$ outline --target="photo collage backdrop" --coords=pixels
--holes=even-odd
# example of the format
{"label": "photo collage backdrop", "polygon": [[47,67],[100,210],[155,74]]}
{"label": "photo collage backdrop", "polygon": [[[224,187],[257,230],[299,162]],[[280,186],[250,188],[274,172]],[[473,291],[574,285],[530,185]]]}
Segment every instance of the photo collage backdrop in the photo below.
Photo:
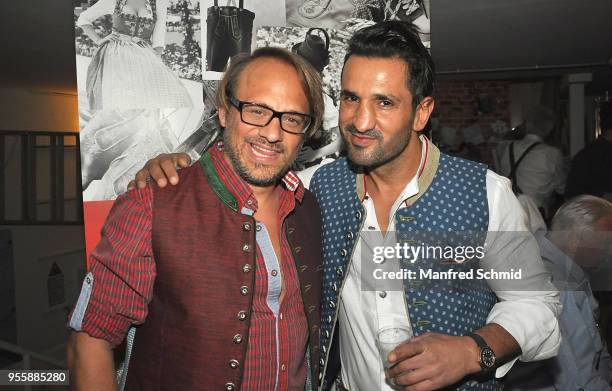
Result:
{"label": "photo collage backdrop", "polygon": [[216,116],[215,97],[218,81],[232,56],[266,46],[284,47],[302,56],[320,72],[324,84],[325,113],[322,127],[300,153],[294,169],[307,184],[319,163],[338,157],[342,149],[342,142],[338,128],[338,102],[340,75],[346,45],[353,32],[378,21],[398,19],[413,22],[420,28],[422,41],[430,48],[430,0],[74,0],[75,41],[80,123],[80,140],[86,245],[88,255],[99,240],[101,228],[115,198],[127,190],[127,184],[148,160],[162,153],[187,152],[196,161],[220,132]]}

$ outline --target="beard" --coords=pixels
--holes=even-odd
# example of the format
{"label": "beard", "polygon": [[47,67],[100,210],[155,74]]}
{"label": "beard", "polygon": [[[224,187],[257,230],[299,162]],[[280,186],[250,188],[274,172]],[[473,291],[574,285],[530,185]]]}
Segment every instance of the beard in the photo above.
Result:
{"label": "beard", "polygon": [[[397,158],[409,145],[412,131],[410,128],[398,133],[386,142],[383,133],[377,129],[372,129],[362,132],[357,130],[354,124],[350,123],[343,128],[342,131],[346,146],[349,160],[354,164],[368,170],[374,169],[383,165]],[[350,141],[350,135],[354,135],[359,136],[375,139],[375,144],[367,147],[354,146]]]}
{"label": "beard", "polygon": [[[285,175],[297,157],[297,149],[292,156],[287,154],[282,142],[276,143],[269,143],[264,137],[253,136],[245,137],[242,141],[240,146],[238,140],[230,135],[226,128],[223,132],[224,151],[228,156],[233,167],[236,172],[244,181],[253,186],[264,187],[277,184]],[[276,166],[253,162],[249,162],[242,151],[242,148],[247,148],[250,143],[270,149],[282,155],[285,159],[284,163]]]}

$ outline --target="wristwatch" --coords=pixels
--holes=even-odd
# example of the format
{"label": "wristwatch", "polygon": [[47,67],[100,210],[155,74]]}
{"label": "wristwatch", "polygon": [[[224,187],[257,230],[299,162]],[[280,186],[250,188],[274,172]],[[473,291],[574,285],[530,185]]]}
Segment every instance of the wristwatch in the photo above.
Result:
{"label": "wristwatch", "polygon": [[472,338],[476,343],[480,350],[479,357],[479,364],[482,370],[486,371],[490,370],[494,368],[496,364],[496,358],[495,354],[492,350],[487,344],[485,340],[479,335],[474,333],[471,333],[467,335]]}

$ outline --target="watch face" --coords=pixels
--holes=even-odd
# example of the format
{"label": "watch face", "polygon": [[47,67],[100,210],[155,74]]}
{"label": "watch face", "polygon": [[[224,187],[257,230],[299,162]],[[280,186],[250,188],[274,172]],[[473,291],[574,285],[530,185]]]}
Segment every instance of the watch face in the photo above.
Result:
{"label": "watch face", "polygon": [[483,348],[481,351],[481,363],[484,367],[489,368],[493,368],[495,364],[496,360],[495,354],[494,353],[491,349],[487,347],[488,348]]}

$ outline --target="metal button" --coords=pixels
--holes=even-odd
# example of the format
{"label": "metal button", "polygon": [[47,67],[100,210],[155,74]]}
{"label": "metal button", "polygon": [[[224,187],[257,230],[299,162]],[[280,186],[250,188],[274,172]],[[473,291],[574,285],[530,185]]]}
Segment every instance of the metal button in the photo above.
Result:
{"label": "metal button", "polygon": [[297,254],[301,252],[302,248],[303,247],[297,246],[294,248],[294,252]]}
{"label": "metal button", "polygon": [[362,215],[361,211],[357,211],[355,215],[357,219],[361,219]]}
{"label": "metal button", "polygon": [[332,323],[333,319],[331,315],[329,315],[327,321],[329,322],[327,323]]}
{"label": "metal button", "polygon": [[229,362],[229,366],[233,369],[234,369],[238,368],[240,364],[238,360],[232,359]]}
{"label": "metal button", "polygon": [[331,338],[330,337],[330,333],[329,330],[326,330],[325,333],[327,339]]}
{"label": "metal button", "polygon": [[271,275],[273,276],[277,276],[278,272],[275,268],[274,270],[271,271]]}
{"label": "metal button", "polygon": [[385,291],[381,291],[379,294],[380,297],[384,299],[387,295],[387,292]]}
{"label": "metal button", "polygon": [[250,231],[251,229],[251,224],[249,222],[245,222],[242,227],[244,231]]}
{"label": "metal button", "polygon": [[251,247],[250,245],[245,243],[244,245],[243,243],[242,251],[245,252],[249,252]]}
{"label": "metal button", "polygon": [[243,321],[245,320],[247,316],[246,311],[239,311],[237,316],[238,320]]}
{"label": "metal button", "polygon": [[325,359],[323,358],[321,358],[319,362],[322,367],[325,363]]}
{"label": "metal button", "polygon": [[347,235],[347,239],[352,240],[354,238],[354,234],[352,232],[348,232]]}
{"label": "metal button", "polygon": [[336,305],[335,305],[334,301],[330,301],[329,303],[329,307],[333,309],[334,309]]}
{"label": "metal button", "polygon": [[284,371],[286,370],[286,365],[284,364],[281,365],[281,370]]}
{"label": "metal button", "polygon": [[253,204],[253,200],[252,199],[248,199],[247,202],[248,205],[252,205]]}
{"label": "metal button", "polygon": [[250,272],[251,270],[251,265],[249,264],[244,264],[243,267],[243,272],[246,273]]}
{"label": "metal button", "polygon": [[247,295],[249,291],[247,286],[242,286],[241,285],[240,290],[241,295],[245,296]]}
{"label": "metal button", "polygon": [[91,278],[89,277],[86,278],[86,283],[89,284],[91,284]]}
{"label": "metal button", "polygon": [[326,345],[323,345],[322,348],[323,353],[326,353],[327,350]]}
{"label": "metal button", "polygon": [[333,291],[336,292],[338,291],[337,283],[334,282],[332,288]]}
{"label": "metal button", "polygon": [[343,273],[342,267],[338,267],[336,270],[337,275],[341,277],[342,277]]}
{"label": "metal button", "polygon": [[346,257],[348,253],[346,249],[342,249],[340,250],[340,254],[342,257]]}
{"label": "metal button", "polygon": [[242,335],[240,334],[236,334],[233,338],[233,342],[236,344],[238,344],[242,343],[243,339]]}
{"label": "metal button", "polygon": [[319,374],[319,381],[321,381],[323,377],[323,373],[321,371]]}
{"label": "metal button", "polygon": [[225,390],[228,391],[234,391],[235,389],[235,385],[232,383],[226,383],[225,386]]}
{"label": "metal button", "polygon": [[258,232],[262,230],[262,226],[259,224],[257,224],[256,229],[257,233]]}
{"label": "metal button", "polygon": [[287,233],[289,234],[293,234],[293,233],[295,230],[296,229],[292,227],[288,227],[290,228],[287,228]]}

